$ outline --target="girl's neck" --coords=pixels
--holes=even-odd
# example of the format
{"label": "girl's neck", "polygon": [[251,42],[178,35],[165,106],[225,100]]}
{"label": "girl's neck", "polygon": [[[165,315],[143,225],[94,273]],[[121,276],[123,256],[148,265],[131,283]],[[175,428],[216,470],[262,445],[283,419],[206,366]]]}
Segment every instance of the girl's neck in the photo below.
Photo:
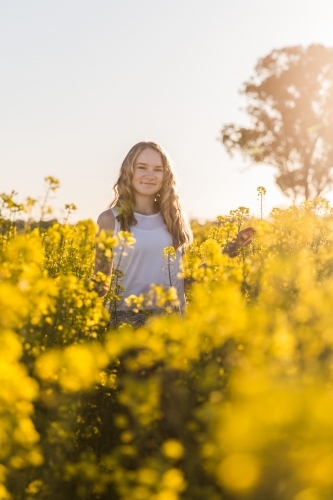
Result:
{"label": "girl's neck", "polygon": [[159,212],[159,209],[154,199],[150,200],[137,198],[135,199],[135,203],[134,212],[136,212],[145,215],[153,215]]}

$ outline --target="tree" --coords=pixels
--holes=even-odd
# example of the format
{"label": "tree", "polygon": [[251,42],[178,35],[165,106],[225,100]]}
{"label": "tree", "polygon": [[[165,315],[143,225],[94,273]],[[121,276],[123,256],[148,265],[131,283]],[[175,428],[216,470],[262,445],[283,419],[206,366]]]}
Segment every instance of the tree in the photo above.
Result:
{"label": "tree", "polygon": [[312,45],[306,48],[298,46],[274,50],[267,56],[259,60],[255,68],[255,73],[248,82],[244,83],[240,93],[246,96],[248,104],[245,109],[251,120],[250,128],[229,124],[224,126],[221,132],[221,140],[228,152],[241,151],[245,157],[277,168],[276,182],[284,194],[295,200],[301,198],[308,199],[321,195],[333,186],[333,48],[328,48],[321,45]]}

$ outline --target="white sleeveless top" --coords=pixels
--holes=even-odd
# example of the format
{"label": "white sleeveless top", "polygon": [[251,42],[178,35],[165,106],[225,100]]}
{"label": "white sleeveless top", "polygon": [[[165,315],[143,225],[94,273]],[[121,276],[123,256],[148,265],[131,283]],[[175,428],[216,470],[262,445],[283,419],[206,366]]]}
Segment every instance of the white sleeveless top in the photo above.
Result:
{"label": "white sleeveless top", "polygon": [[[121,295],[122,299],[118,308],[120,310],[129,310],[123,299],[131,295],[138,295],[148,292],[151,284],[161,285],[166,289],[173,285],[177,291],[181,310],[185,307],[184,286],[184,282],[183,278],[179,278],[178,274],[182,272],[182,253],[179,248],[176,252],[176,259],[170,265],[170,276],[166,259],[163,258],[163,249],[173,245],[171,236],[168,231],[162,215],[159,213],[152,215],[144,215],[134,212],[134,214],[137,224],[130,228],[131,232],[136,240],[132,249],[126,249],[126,253],[120,260],[119,251],[116,247],[114,250],[114,264],[115,268],[121,270],[124,274],[119,283],[124,287],[124,291]],[[117,219],[117,213],[113,206],[111,209],[115,217],[115,235],[120,231],[120,225]],[[155,305],[144,307],[147,309],[157,309]]]}

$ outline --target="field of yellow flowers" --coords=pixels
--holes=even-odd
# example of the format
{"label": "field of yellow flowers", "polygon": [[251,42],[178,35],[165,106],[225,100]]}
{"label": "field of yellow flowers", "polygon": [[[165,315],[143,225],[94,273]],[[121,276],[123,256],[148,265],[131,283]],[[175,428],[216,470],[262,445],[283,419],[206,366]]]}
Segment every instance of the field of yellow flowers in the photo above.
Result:
{"label": "field of yellow flowers", "polygon": [[[92,280],[96,226],[90,219],[76,224],[55,223],[46,229],[41,223],[18,228],[13,216],[20,208],[3,195],[0,227],[0,499],[27,500],[238,500],[328,500],[333,498],[333,211],[325,200],[318,199],[284,211],[275,209],[267,220],[250,219],[246,209],[239,208],[208,226],[193,225],[196,240],[186,255],[184,273],[191,280],[186,314],[181,317],[176,311],[172,295],[153,290],[165,305],[166,313],[136,330],[129,326],[110,328],[110,315]],[[241,229],[249,224],[257,230],[253,242],[232,259],[220,251]],[[115,245],[132,245],[130,234],[118,238],[101,233],[96,244],[108,259]],[[116,305],[121,293],[121,277],[114,274],[108,299]],[[166,264],[172,267],[172,251],[166,251]],[[137,299],[140,308],[149,297]]]}

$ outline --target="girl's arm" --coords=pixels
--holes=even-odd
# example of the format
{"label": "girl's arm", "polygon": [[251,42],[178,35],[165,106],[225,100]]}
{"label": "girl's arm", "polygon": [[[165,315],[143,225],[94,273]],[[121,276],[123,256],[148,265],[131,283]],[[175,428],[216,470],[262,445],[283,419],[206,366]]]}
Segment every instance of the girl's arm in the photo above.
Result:
{"label": "girl's arm", "polygon": [[[109,278],[111,276],[112,266],[112,262],[108,261],[101,253],[96,244],[95,263],[94,269],[95,275],[97,272],[101,272]],[[113,233],[115,228],[115,219],[113,214],[110,209],[105,211],[99,216],[97,221],[98,227],[98,233],[103,230],[108,231]],[[100,296],[104,296],[108,290],[103,284],[96,284],[96,290]]]}

